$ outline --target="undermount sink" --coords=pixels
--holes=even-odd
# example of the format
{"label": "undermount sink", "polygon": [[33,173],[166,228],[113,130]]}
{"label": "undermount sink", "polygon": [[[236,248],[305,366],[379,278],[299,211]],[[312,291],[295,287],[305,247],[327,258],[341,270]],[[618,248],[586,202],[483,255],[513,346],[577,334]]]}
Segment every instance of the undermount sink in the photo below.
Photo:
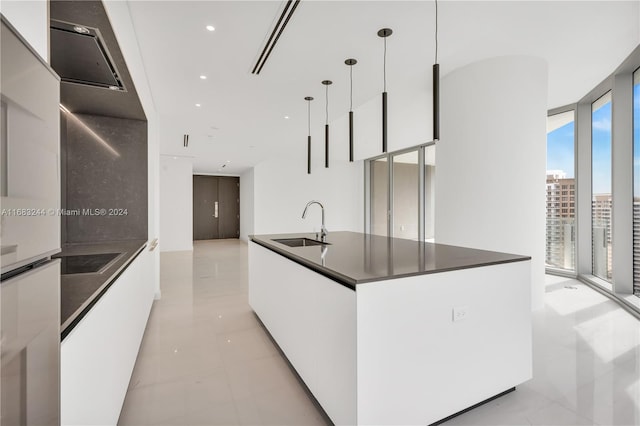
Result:
{"label": "undermount sink", "polygon": [[325,243],[315,240],[307,238],[290,238],[286,239],[274,239],[273,241],[286,245],[290,247],[299,247],[312,246],[327,245],[330,243]]}

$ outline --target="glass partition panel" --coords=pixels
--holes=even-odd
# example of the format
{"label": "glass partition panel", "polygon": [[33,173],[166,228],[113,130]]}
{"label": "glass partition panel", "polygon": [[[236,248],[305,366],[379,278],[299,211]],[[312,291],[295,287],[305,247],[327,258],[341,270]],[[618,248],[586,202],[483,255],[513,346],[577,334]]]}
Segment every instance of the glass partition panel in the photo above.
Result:
{"label": "glass partition panel", "polygon": [[392,180],[393,186],[393,205],[392,209],[393,225],[393,236],[397,238],[413,239],[418,240],[419,198],[419,181],[420,177],[418,149],[412,151],[399,154],[392,156],[393,166],[392,170],[393,172]]}
{"label": "glass partition panel", "polygon": [[434,242],[435,234],[435,223],[434,219],[435,215],[435,174],[436,170],[435,145],[432,145],[424,147],[424,200],[425,208],[424,212],[425,218],[425,241]]}
{"label": "glass partition panel", "polygon": [[387,158],[382,158],[370,161],[370,182],[371,234],[388,236],[388,211],[389,205],[388,201],[389,187],[389,168]]}

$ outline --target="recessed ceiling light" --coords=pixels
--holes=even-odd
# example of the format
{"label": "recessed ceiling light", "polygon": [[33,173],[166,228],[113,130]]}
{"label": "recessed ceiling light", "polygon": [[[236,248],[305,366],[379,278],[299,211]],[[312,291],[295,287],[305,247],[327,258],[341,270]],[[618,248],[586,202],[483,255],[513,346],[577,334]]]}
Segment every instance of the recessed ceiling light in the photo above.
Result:
{"label": "recessed ceiling light", "polygon": [[200,103],[196,103],[195,106],[197,107],[201,107],[201,104]]}
{"label": "recessed ceiling light", "polygon": [[208,78],[207,77],[206,75],[200,75],[200,79],[204,80]]}
{"label": "recessed ceiling light", "polygon": [[230,163],[231,161],[230,160],[226,160],[226,163]]}
{"label": "recessed ceiling light", "polygon": [[287,114],[286,116],[285,114],[284,119],[289,119],[290,118]]}
{"label": "recessed ceiling light", "polygon": [[215,27],[211,25],[207,25],[206,28],[208,31],[212,31],[211,32],[215,30]]}

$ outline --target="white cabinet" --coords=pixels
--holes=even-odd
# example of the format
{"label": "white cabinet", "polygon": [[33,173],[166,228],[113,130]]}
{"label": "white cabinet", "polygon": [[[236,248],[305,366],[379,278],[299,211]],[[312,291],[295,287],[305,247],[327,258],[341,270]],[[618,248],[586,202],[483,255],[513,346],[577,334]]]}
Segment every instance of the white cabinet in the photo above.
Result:
{"label": "white cabinet", "polygon": [[[353,290],[251,241],[249,245],[249,303],[330,418],[337,425],[368,425],[431,424],[512,388],[530,379],[532,375],[532,350],[530,296],[530,260],[382,280],[359,285]],[[465,311],[463,319],[453,313]]]}
{"label": "white cabinet", "polygon": [[335,424],[356,424],[356,300],[354,291],[252,242],[249,245],[249,303],[257,314],[315,397]]}
{"label": "white cabinet", "polygon": [[61,347],[61,425],[116,425],[119,417],[154,297],[154,290],[151,269],[152,253],[144,249],[92,308],[89,312],[62,342]]}

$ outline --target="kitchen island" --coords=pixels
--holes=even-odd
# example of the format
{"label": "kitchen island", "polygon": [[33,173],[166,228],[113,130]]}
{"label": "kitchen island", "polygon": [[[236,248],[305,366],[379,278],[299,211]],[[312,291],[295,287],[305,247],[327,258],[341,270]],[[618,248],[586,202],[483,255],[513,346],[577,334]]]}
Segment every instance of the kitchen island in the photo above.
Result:
{"label": "kitchen island", "polygon": [[530,284],[530,257],[349,232],[332,232],[323,244],[318,243],[314,234],[254,235],[249,245],[249,303],[291,364],[332,421],[337,424],[432,424],[513,388],[531,378],[532,368]]}

